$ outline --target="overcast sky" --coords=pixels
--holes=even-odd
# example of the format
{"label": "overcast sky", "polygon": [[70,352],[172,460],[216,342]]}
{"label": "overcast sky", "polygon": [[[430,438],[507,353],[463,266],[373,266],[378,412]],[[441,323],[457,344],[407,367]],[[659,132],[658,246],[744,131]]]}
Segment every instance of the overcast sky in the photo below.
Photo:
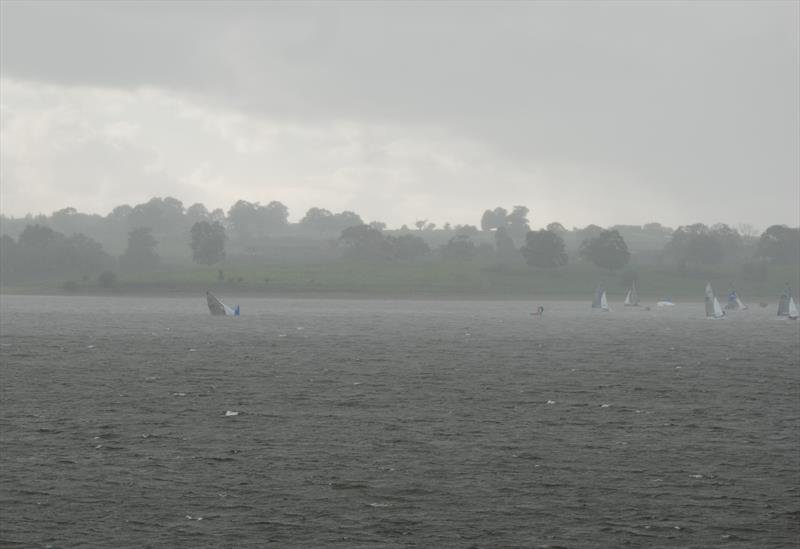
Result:
{"label": "overcast sky", "polygon": [[396,3],[338,2],[308,3],[0,2],[0,211],[5,214],[48,213],[66,206],[104,214],[116,205],[170,195],[183,201],[227,209],[236,199],[285,202],[294,221],[312,206],[359,212],[366,220],[382,220],[394,227],[420,219],[477,224],[484,208],[527,204],[534,227],[558,220],[566,225],[660,222],[673,226],[694,222],[751,223],[762,229],[774,223],[800,224],[800,2],[624,2]]}

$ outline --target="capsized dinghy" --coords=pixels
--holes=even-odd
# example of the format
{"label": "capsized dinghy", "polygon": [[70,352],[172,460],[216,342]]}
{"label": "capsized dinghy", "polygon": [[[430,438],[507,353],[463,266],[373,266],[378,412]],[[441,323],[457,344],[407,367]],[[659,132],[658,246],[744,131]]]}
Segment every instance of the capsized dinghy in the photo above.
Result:
{"label": "capsized dinghy", "polygon": [[238,304],[235,309],[223,303],[214,295],[207,291],[207,302],[211,314],[215,316],[240,316],[240,309]]}

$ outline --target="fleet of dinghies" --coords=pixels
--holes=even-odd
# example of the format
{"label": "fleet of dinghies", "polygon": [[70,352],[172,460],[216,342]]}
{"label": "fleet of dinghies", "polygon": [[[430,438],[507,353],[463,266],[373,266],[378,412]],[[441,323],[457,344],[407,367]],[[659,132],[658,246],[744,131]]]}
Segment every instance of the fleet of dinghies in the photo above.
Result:
{"label": "fleet of dinghies", "polygon": [[[728,296],[728,300],[724,310],[715,294],[710,282],[706,284],[704,300],[706,318],[719,319],[726,316],[726,310],[748,310],[747,306],[743,303],[732,286]],[[791,288],[787,285],[779,300],[777,316],[795,320],[799,319],[798,308],[793,298]],[[238,304],[234,309],[224,303],[207,290],[206,294],[208,307],[211,314],[215,316],[240,316],[240,308]],[[591,309],[609,313],[610,309],[606,293],[602,285],[597,285],[591,307]],[[624,302],[625,307],[639,306],[638,292],[634,281],[626,295]],[[673,302],[668,299],[657,302],[658,307],[669,306],[674,306]],[[544,309],[541,305],[536,313],[531,313],[541,317]],[[651,310],[648,306],[645,310]]]}
{"label": "fleet of dinghies", "polygon": [[[710,282],[706,284],[704,299],[706,317],[712,319],[721,319],[728,315],[725,311],[743,311],[748,309],[732,285],[727,297],[727,302],[724,308],[715,294]],[[778,309],[778,316],[795,320],[798,319],[798,308],[788,284],[779,300]],[[607,312],[611,310],[609,306],[606,293],[602,285],[597,285],[591,307],[592,309]],[[639,306],[638,294],[636,284],[633,282],[627,293],[623,303],[625,307]],[[657,302],[658,307],[671,307],[676,305],[668,298]],[[644,309],[649,311],[650,307]]]}

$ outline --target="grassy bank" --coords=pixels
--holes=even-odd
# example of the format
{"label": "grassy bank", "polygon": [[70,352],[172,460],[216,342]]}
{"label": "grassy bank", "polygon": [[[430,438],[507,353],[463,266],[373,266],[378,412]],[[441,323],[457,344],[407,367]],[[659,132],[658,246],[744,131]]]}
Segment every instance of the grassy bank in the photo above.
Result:
{"label": "grassy bank", "polygon": [[589,299],[597,283],[603,283],[610,296],[622,296],[627,290],[626,281],[632,272],[637,277],[640,296],[643,301],[653,301],[667,297],[678,300],[696,300],[701,298],[706,280],[713,283],[719,295],[725,295],[732,282],[746,301],[774,301],[787,281],[796,289],[800,288],[800,268],[789,266],[768,266],[763,279],[749,280],[743,277],[741,267],[725,266],[685,272],[651,266],[630,267],[624,272],[608,272],[583,263],[569,265],[555,271],[533,270],[524,265],[501,265],[476,262],[363,262],[342,261],[320,264],[264,265],[225,265],[223,281],[218,278],[219,269],[189,265],[166,267],[156,272],[119,275],[113,287],[103,288],[93,280],[49,280],[2,287],[4,293],[34,293],[156,295],[199,294],[209,289],[224,294],[231,294],[423,298],[568,299]]}

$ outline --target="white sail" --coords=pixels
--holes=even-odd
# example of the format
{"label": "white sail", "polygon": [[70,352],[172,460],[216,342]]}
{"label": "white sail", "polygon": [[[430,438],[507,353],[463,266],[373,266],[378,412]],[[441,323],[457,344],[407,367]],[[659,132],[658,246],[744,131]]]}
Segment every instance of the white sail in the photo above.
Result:
{"label": "white sail", "polygon": [[603,290],[600,301],[600,306],[601,310],[608,311],[609,309],[608,303],[607,300],[606,294]]}
{"label": "white sail", "polygon": [[601,309],[601,299],[603,292],[602,286],[598,285],[595,292],[592,303],[592,309]]}
{"label": "white sail", "polygon": [[748,308],[748,306],[744,304],[738,296],[737,295],[736,300],[737,304],[740,310],[747,310]]}
{"label": "white sail", "polygon": [[790,297],[788,307],[788,317],[794,320],[798,319],[798,309],[792,297]]}
{"label": "white sail", "polygon": [[713,314],[714,318],[720,318],[725,315],[725,314],[717,298],[715,297],[714,296],[713,303]]}
{"label": "white sail", "polygon": [[718,300],[714,294],[713,289],[710,283],[707,283],[705,290],[705,312],[707,318],[722,318],[725,314]]}
{"label": "white sail", "polygon": [[624,306],[628,307],[633,306],[638,306],[639,304],[638,299],[638,295],[636,289],[635,283],[633,283],[627,294],[624,301]]}
{"label": "white sail", "polygon": [[791,289],[787,286],[784,291],[779,300],[777,315],[780,316],[788,316],[789,312],[789,305],[792,298],[792,294]]}

